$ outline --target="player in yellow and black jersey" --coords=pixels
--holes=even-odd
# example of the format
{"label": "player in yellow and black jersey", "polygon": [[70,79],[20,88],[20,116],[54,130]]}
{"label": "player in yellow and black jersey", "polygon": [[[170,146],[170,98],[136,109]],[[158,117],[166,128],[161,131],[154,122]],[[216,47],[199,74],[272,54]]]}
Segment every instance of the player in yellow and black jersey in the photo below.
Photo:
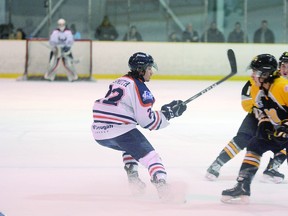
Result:
{"label": "player in yellow and black jersey", "polygon": [[[222,149],[217,157],[209,167],[205,177],[209,180],[213,181],[217,179],[220,174],[220,170],[222,166],[232,159],[241,151],[246,147],[250,139],[256,135],[258,120],[260,114],[258,109],[255,108],[255,100],[257,95],[259,91],[259,86],[255,82],[252,76],[246,83],[243,88],[241,94],[241,103],[243,108],[247,113],[239,128],[237,133],[227,145]],[[266,168],[263,173],[263,177],[262,181],[267,182],[281,183],[284,179],[284,175],[278,171],[279,166],[285,161],[286,157],[286,150],[282,150],[275,154],[273,159],[271,158]],[[284,52],[279,59],[279,71],[282,77],[288,78],[288,52]],[[262,67],[261,62],[253,67],[257,70]],[[277,68],[277,62],[274,62],[274,67]],[[251,65],[254,61],[254,58],[251,63]]]}
{"label": "player in yellow and black jersey", "polygon": [[267,54],[262,54],[255,57],[252,61],[250,65],[253,72],[251,77],[255,83],[255,85],[259,87],[259,91],[255,93],[255,100],[253,109],[255,114],[257,112],[258,123],[257,127],[256,134],[249,142],[246,148],[246,153],[241,166],[237,179],[237,183],[235,187],[222,191],[222,197],[221,201],[226,202],[234,202],[236,198],[240,198],[240,202],[248,202],[250,194],[250,185],[259,167],[262,155],[267,151],[271,151],[275,154],[284,149],[287,149],[288,145],[288,80],[280,76],[280,72],[277,70],[277,62],[274,56]]}

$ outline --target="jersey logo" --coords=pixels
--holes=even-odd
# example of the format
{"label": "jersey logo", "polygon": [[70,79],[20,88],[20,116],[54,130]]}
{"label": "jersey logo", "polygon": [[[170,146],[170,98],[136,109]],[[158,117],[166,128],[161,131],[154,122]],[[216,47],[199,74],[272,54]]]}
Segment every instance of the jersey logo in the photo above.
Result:
{"label": "jersey logo", "polygon": [[255,101],[255,103],[258,108],[262,108],[263,106],[263,102],[261,101]]}
{"label": "jersey logo", "polygon": [[64,34],[60,34],[62,35],[59,35],[58,39],[60,42],[64,42],[68,39],[67,38]]}
{"label": "jersey logo", "polygon": [[150,91],[144,91],[142,95],[143,102],[147,101],[148,100],[153,100],[153,96]]}

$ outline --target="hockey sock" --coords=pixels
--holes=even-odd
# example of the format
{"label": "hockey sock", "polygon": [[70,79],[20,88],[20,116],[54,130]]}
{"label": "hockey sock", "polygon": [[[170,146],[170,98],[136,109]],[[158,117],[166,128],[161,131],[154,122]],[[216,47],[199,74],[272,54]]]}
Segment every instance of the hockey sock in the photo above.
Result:
{"label": "hockey sock", "polygon": [[126,167],[129,168],[131,166],[133,166],[133,171],[137,171],[138,169],[138,162],[129,154],[125,152],[124,152],[122,156],[123,161]]}
{"label": "hockey sock", "polygon": [[147,168],[152,181],[162,179],[166,180],[167,176],[167,174],[164,166],[162,163],[162,161],[158,154],[154,151],[152,151],[138,161]]}

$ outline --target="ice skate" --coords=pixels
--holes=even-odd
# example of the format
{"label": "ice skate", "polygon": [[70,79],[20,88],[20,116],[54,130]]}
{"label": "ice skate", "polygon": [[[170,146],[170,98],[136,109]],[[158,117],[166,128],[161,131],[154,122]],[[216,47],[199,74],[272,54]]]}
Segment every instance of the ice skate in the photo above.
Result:
{"label": "ice skate", "polygon": [[262,182],[269,183],[274,183],[278,184],[283,182],[285,177],[285,175],[277,171],[277,169],[273,169],[273,168],[271,169],[266,169],[263,173],[263,178],[261,180]]}
{"label": "ice skate", "polygon": [[249,203],[250,189],[250,183],[246,180],[242,180],[244,181],[239,181],[235,186],[235,187],[231,189],[227,189],[223,191],[222,192],[222,196],[221,201],[224,203],[244,204],[248,204]]}
{"label": "ice skate", "polygon": [[67,78],[69,82],[72,82],[78,80],[78,76],[79,75],[75,74],[70,73],[72,74],[67,74]]}
{"label": "ice skate", "polygon": [[56,73],[54,72],[47,72],[46,74],[45,72],[44,79],[51,81],[54,81],[55,79]]}
{"label": "ice skate", "polygon": [[72,82],[78,80],[78,76],[73,65],[74,64],[69,63],[71,64],[66,64],[66,66],[68,69],[67,74],[67,78],[69,82]]}
{"label": "ice skate", "polygon": [[269,164],[268,165],[266,169],[264,170],[263,174],[263,178],[261,180],[262,182],[269,183],[275,183],[277,184],[282,183],[285,177],[285,175],[279,172],[278,171],[278,167],[282,164],[273,160],[275,159],[270,158]]}
{"label": "ice skate", "polygon": [[219,170],[220,172],[221,165],[216,161],[215,160],[207,170],[207,172],[205,176],[207,180],[211,181],[215,181],[219,176],[220,174]]}
{"label": "ice skate", "polygon": [[138,171],[134,170],[133,167],[134,169],[133,165],[128,166],[130,167],[124,166],[124,168],[127,173],[128,178],[129,186],[133,195],[140,195],[145,193],[146,185],[139,177]]}
{"label": "ice skate", "polygon": [[173,194],[172,194],[170,186],[166,183],[166,180],[162,179],[157,180],[156,178],[155,180],[151,180],[151,181],[155,186],[157,190],[159,199],[164,202],[168,202],[173,200]]}
{"label": "ice skate", "polygon": [[187,202],[187,195],[188,187],[187,183],[181,181],[177,181],[171,182],[168,184],[167,183],[164,179],[160,179],[158,180],[151,180],[151,181],[155,186],[157,190],[160,201],[164,203],[175,204],[183,204]]}

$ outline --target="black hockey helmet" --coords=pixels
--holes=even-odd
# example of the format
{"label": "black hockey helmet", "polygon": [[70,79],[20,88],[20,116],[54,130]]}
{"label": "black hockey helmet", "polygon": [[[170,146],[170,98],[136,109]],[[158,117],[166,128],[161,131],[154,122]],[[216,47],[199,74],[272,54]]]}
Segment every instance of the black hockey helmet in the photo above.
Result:
{"label": "black hockey helmet", "polygon": [[281,64],[285,62],[286,63],[288,63],[288,52],[285,52],[280,56],[279,61],[279,66],[280,68]]}
{"label": "black hockey helmet", "polygon": [[269,82],[272,77],[278,73],[274,73],[277,69],[278,64],[276,59],[273,55],[269,54],[261,54],[254,57],[254,58],[251,62],[249,67],[253,70],[257,71],[258,72],[258,76],[264,79],[264,82]]}
{"label": "black hockey helmet", "polygon": [[152,66],[157,68],[153,58],[151,55],[141,52],[136,52],[138,53],[134,53],[129,59],[128,63],[130,70],[134,76],[135,74],[136,76],[137,73],[138,77],[140,72],[145,72],[145,71],[148,66]]}

